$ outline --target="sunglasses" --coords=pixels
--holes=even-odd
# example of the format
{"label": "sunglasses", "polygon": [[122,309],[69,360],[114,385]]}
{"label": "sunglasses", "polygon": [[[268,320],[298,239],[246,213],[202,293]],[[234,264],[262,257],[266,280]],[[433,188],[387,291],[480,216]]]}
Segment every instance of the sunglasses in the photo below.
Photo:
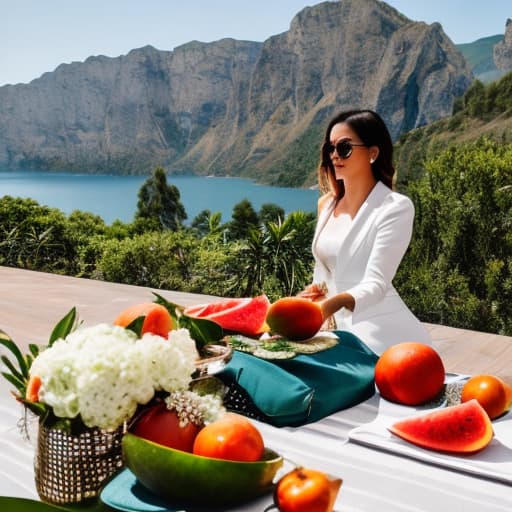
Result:
{"label": "sunglasses", "polygon": [[366,144],[356,144],[345,140],[338,142],[334,145],[330,143],[326,145],[326,149],[330,156],[336,151],[339,157],[343,159],[348,159],[351,155],[353,151],[353,147],[366,147]]}

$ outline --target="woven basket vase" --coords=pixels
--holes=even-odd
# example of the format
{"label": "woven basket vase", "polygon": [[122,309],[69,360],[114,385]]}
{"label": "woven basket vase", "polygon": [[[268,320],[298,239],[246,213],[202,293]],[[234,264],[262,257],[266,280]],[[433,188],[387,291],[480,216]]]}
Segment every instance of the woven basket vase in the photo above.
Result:
{"label": "woven basket vase", "polygon": [[77,435],[73,435],[62,430],[48,427],[39,423],[37,449],[34,464],[36,489],[42,501],[56,504],[77,503],[86,499],[96,497],[107,480],[122,468],[122,457],[121,442],[123,434],[123,427],[111,432],[95,428],[88,429]]}

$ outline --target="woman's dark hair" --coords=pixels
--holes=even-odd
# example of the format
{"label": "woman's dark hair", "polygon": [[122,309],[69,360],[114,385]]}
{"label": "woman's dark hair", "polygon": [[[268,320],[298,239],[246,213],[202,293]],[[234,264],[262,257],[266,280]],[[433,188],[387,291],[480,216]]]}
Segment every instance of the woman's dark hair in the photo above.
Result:
{"label": "woman's dark hair", "polygon": [[330,191],[335,193],[338,199],[344,195],[344,186],[342,180],[336,180],[334,168],[329,151],[331,130],[336,124],[345,123],[355,132],[366,146],[375,146],[380,149],[376,159],[371,165],[373,174],[376,180],[383,182],[387,187],[392,188],[395,169],[392,162],[393,152],[393,145],[391,137],[385,123],[377,113],[371,110],[350,110],[338,114],[332,118],[327,127],[321,150],[321,158],[318,170],[319,187],[322,192]]}

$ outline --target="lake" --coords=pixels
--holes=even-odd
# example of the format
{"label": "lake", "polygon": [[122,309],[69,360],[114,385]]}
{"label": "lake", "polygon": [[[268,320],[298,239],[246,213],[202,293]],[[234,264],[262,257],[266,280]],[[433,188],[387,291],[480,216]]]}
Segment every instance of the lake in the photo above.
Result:
{"label": "lake", "polygon": [[[148,176],[86,175],[82,174],[30,171],[0,171],[0,197],[5,195],[35,199],[39,204],[57,208],[67,214],[75,210],[81,210],[100,215],[108,225],[117,219],[132,223],[136,209],[138,191]],[[309,189],[283,188],[260,185],[250,180],[238,178],[179,176],[168,176],[167,181],[179,189],[182,203],[186,210],[188,216],[186,224],[190,223],[198,213],[205,209],[222,214],[222,222],[230,221],[234,205],[245,198],[249,200],[257,212],[264,203],[274,203],[282,207],[287,214],[295,210],[316,211],[318,191]]]}

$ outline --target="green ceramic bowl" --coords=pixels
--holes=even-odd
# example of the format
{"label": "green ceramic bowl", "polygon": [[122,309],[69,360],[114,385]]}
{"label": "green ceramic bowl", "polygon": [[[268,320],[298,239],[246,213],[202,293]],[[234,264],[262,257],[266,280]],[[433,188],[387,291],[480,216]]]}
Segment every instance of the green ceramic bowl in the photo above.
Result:
{"label": "green ceramic bowl", "polygon": [[274,477],[283,464],[283,458],[270,449],[266,449],[262,460],[255,462],[235,462],[199,456],[160,445],[129,433],[123,436],[122,443],[124,462],[142,484],[158,496],[168,501],[174,502],[178,501],[193,504],[208,504],[212,506],[239,504],[257,497],[272,490]]}

